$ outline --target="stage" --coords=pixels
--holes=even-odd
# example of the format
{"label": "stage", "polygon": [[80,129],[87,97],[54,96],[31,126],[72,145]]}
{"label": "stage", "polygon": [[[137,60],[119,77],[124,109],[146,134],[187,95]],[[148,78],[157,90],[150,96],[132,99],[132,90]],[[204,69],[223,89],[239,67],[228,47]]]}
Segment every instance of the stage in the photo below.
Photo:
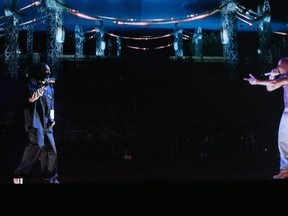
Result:
{"label": "stage", "polygon": [[[62,184],[91,184],[105,182],[170,182],[194,182],[201,181],[205,182],[224,181],[272,181],[272,176],[278,173],[277,163],[270,158],[268,162],[263,159],[245,159],[247,158],[232,160],[234,159],[206,159],[204,158],[195,160],[180,162],[182,161],[167,161],[141,162],[130,160],[107,162],[74,163],[60,162],[59,179]],[[35,166],[35,171],[33,175],[23,181],[26,184],[42,184],[42,180],[39,171],[39,164]],[[2,167],[2,171],[1,184],[12,184],[12,167],[3,172],[6,168]]]}
{"label": "stage", "polygon": [[152,58],[144,61],[138,58],[133,60],[99,59],[88,61],[63,62],[55,82],[56,111],[56,123],[54,130],[59,156],[59,185],[44,185],[40,176],[39,164],[36,165],[31,178],[25,179],[23,185],[13,185],[12,180],[12,173],[20,161],[25,146],[23,128],[22,110],[18,100],[19,92],[7,84],[1,85],[4,101],[1,107],[1,123],[0,182],[2,202],[1,209],[7,209],[12,213],[23,213],[23,209],[13,208],[24,203],[26,210],[36,206],[35,213],[53,199],[53,207],[46,209],[45,215],[55,214],[66,215],[68,210],[81,214],[99,213],[106,215],[112,212],[135,215],[159,214],[165,211],[168,215],[201,212],[197,215],[234,215],[236,211],[242,215],[258,215],[266,212],[266,204],[275,203],[280,194],[284,194],[288,186],[286,180],[272,180],[273,175],[278,174],[277,128],[282,110],[282,92],[268,94],[264,89],[252,87],[242,80],[250,68],[255,68],[251,62],[241,65],[242,70],[235,79],[230,79],[222,62],[211,63],[179,61],[172,62],[165,60],[158,62]]}
{"label": "stage", "polygon": [[60,172],[59,179],[61,183],[56,185],[47,185],[42,183],[40,176],[36,170],[30,179],[25,179],[25,184],[19,185],[13,185],[11,179],[2,176],[0,185],[1,199],[1,211],[17,214],[43,211],[42,215],[64,215],[68,213],[87,215],[91,214],[102,215],[118,214],[133,215],[164,214],[169,215],[189,214],[204,215],[262,215],[269,209],[275,212],[279,210],[279,204],[281,203],[280,194],[287,192],[288,184],[287,180],[273,180],[272,175],[276,174],[277,170],[276,164],[262,159],[253,160],[249,159],[237,160],[229,159],[221,160],[199,159],[187,162],[146,162],[128,161],[69,164],[60,162]]}

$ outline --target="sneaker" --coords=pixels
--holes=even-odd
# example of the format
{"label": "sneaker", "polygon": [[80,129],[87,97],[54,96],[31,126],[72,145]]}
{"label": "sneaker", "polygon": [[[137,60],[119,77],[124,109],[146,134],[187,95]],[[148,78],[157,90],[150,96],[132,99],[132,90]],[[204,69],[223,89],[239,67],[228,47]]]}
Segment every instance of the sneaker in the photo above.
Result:
{"label": "sneaker", "polygon": [[54,179],[50,181],[50,184],[60,184],[60,182],[56,179]]}
{"label": "sneaker", "polygon": [[60,182],[56,179],[45,179],[44,182],[46,184],[60,184]]}
{"label": "sneaker", "polygon": [[16,184],[23,184],[24,183],[24,179],[22,178],[13,178],[13,183]]}
{"label": "sneaker", "polygon": [[288,177],[288,169],[284,169],[283,171],[282,169],[278,175],[274,175],[273,178],[274,179],[287,179]]}

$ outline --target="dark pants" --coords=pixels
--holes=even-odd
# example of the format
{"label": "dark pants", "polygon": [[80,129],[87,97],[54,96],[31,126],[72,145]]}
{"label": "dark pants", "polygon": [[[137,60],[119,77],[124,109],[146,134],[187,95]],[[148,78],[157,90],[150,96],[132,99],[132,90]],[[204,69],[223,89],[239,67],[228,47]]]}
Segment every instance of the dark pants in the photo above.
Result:
{"label": "dark pants", "polygon": [[39,159],[41,164],[41,172],[43,176],[46,180],[57,178],[58,174],[58,160],[56,148],[54,138],[53,132],[44,132],[33,128],[27,133],[28,143],[25,149],[22,158],[21,162],[15,171],[15,175],[30,175],[32,171],[34,165]]}

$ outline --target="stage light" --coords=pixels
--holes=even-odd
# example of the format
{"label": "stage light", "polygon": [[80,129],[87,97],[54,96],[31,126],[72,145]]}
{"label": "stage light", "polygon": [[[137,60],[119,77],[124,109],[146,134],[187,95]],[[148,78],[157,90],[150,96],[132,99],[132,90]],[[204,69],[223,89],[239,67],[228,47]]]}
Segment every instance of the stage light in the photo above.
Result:
{"label": "stage light", "polygon": [[65,31],[63,27],[57,27],[56,34],[56,42],[59,43],[64,43],[65,37]]}
{"label": "stage light", "polygon": [[178,43],[176,42],[174,42],[173,45],[174,50],[178,50]]}
{"label": "stage light", "polygon": [[6,9],[4,10],[5,16],[12,16],[13,14],[9,9]]}
{"label": "stage light", "polygon": [[221,39],[222,44],[228,44],[229,42],[228,30],[223,28],[220,33]]}
{"label": "stage light", "polygon": [[101,50],[105,50],[106,46],[106,45],[105,41],[101,41]]}

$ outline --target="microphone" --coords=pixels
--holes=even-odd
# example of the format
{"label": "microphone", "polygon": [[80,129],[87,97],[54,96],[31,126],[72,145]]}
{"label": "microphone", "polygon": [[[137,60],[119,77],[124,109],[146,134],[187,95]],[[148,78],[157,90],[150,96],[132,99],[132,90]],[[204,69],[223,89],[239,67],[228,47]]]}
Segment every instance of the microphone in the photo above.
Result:
{"label": "microphone", "polygon": [[43,86],[48,86],[50,84],[54,84],[56,80],[55,78],[46,78],[43,83]]}
{"label": "microphone", "polygon": [[269,72],[262,74],[265,76],[269,76],[273,74],[273,72]]}
{"label": "microphone", "polygon": [[277,69],[274,69],[271,71],[263,74],[263,76],[268,76],[273,75],[271,76],[276,76],[280,75]]}
{"label": "microphone", "polygon": [[56,80],[55,78],[48,78],[44,80],[46,81],[45,82],[48,84],[54,84]]}

